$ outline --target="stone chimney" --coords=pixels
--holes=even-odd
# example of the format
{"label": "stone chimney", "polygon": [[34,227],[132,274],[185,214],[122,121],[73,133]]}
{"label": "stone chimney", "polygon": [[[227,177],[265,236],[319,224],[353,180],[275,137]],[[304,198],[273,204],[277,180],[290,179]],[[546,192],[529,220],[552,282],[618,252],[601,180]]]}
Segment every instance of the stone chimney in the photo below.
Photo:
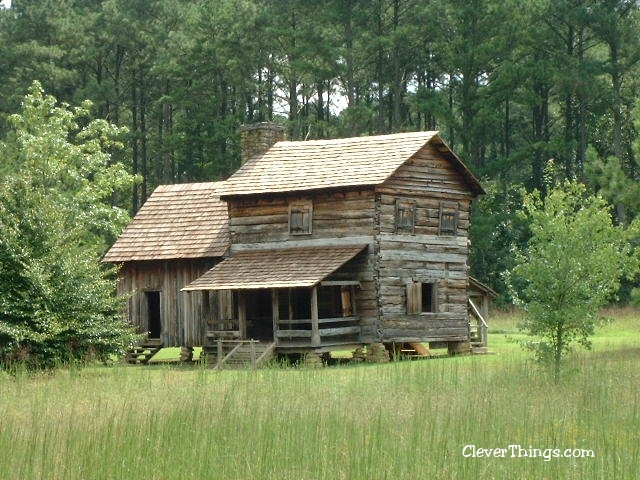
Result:
{"label": "stone chimney", "polygon": [[251,158],[262,155],[272,146],[278,142],[284,140],[285,127],[279,124],[267,122],[257,123],[258,124],[242,125],[240,128],[241,165],[243,165]]}

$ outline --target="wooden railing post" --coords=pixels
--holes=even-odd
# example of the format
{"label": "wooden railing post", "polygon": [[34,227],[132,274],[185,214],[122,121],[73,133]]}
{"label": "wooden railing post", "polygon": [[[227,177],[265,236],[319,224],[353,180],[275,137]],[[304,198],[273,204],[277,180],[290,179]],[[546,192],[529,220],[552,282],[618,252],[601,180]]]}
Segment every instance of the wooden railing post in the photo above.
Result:
{"label": "wooden railing post", "polygon": [[317,285],[312,288],[311,297],[311,346],[321,346],[321,341],[319,329],[318,312],[318,291]]}
{"label": "wooden railing post", "polygon": [[219,339],[217,341],[217,361],[216,363],[218,367],[220,366],[223,356],[222,341],[223,340]]}
{"label": "wooden railing post", "polygon": [[246,339],[247,331],[246,303],[246,294],[242,291],[238,291],[238,319],[240,335],[240,339]]}
{"label": "wooden railing post", "polygon": [[273,338],[274,342],[278,342],[278,336],[279,310],[279,295],[277,289],[273,288],[271,292],[272,294],[272,310],[273,332]]}
{"label": "wooden railing post", "polygon": [[255,346],[256,342],[255,340],[251,339],[250,344],[250,355],[252,368],[255,369],[257,368],[256,361],[256,350]]}

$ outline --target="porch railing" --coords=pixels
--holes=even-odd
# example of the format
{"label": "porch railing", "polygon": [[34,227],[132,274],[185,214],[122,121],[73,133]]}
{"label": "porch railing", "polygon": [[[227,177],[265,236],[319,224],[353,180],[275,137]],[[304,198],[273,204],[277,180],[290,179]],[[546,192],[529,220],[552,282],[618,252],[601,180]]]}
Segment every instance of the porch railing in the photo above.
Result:
{"label": "porch railing", "polygon": [[[318,331],[321,343],[327,342],[334,343],[339,343],[346,340],[350,341],[354,341],[354,336],[359,337],[361,332],[359,324],[359,317],[355,316],[348,317],[324,318],[318,319]],[[284,345],[288,342],[303,343],[307,343],[311,345],[313,332],[311,327],[312,319],[296,319],[294,320],[280,320],[276,323],[278,327],[276,333],[278,343]]]}
{"label": "porch railing", "polygon": [[480,310],[470,298],[468,302],[472,316],[476,318],[476,323],[469,323],[469,330],[470,340],[478,346],[486,347],[488,344],[488,325]]}

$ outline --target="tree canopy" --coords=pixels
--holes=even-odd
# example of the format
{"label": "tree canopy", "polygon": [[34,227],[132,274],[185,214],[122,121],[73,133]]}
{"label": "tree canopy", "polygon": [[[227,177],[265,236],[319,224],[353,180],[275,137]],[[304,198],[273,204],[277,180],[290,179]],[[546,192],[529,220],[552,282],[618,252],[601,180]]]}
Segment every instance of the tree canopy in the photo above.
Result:
{"label": "tree canopy", "polygon": [[0,364],[6,368],[19,361],[32,367],[48,367],[60,363],[92,358],[107,359],[110,354],[119,353],[135,338],[121,317],[122,300],[114,297],[114,274],[100,267],[99,257],[109,236],[119,231],[128,218],[127,213],[109,203],[111,195],[130,186],[134,179],[120,164],[112,162],[105,149],[113,145],[110,137],[119,131],[102,120],[83,122],[86,109],[57,106],[54,98],[43,93],[40,85],[36,83],[24,100],[21,112],[10,117],[14,127],[7,142],[0,144],[0,159],[5,170],[0,177]]}
{"label": "tree canopy", "polygon": [[555,377],[559,376],[563,359],[576,343],[588,348],[602,307],[616,295],[623,277],[636,275],[638,268],[638,255],[631,246],[628,237],[636,228],[625,231],[613,225],[608,206],[600,196],[585,196],[585,186],[575,181],[561,183],[550,190],[543,200],[538,191],[525,195],[522,215],[526,217],[532,234],[525,249],[516,255],[517,265],[512,269],[510,277],[513,297],[526,313],[522,328],[537,339],[527,344],[535,351],[538,360],[552,366]]}
{"label": "tree canopy", "polygon": [[628,225],[638,215],[637,104],[640,82],[640,4],[630,0],[303,0],[110,0],[90,1],[13,0],[11,8],[0,9],[0,41],[4,47],[0,62],[0,139],[10,134],[10,116],[19,110],[23,96],[34,79],[61,101],[76,104],[89,97],[93,116],[129,130],[121,139],[126,148],[112,154],[142,181],[114,202],[134,214],[157,184],[224,179],[239,167],[238,125],[271,119],[286,124],[290,139],[342,137],[412,130],[439,130],[449,145],[488,187],[489,197],[475,208],[471,242],[483,250],[472,255],[472,273],[505,292],[498,271],[514,261],[506,245],[524,240],[516,213],[518,188],[544,190],[544,165],[553,158],[563,178],[583,180],[589,193],[600,193],[614,205],[615,222]]}

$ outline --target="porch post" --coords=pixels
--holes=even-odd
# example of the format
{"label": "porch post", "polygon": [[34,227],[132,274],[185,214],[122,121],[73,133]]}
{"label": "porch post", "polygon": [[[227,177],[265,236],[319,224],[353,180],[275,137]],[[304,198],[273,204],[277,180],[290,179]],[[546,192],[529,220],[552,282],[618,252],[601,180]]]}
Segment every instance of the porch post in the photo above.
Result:
{"label": "porch post", "polygon": [[240,339],[246,339],[247,328],[246,307],[246,297],[245,292],[240,290],[238,293],[238,319],[239,325]]}
{"label": "porch post", "polygon": [[311,297],[311,325],[312,329],[311,338],[311,342],[312,346],[320,346],[321,340],[319,332],[318,311],[318,299],[317,284],[312,288]]}
{"label": "porch post", "polygon": [[272,288],[272,307],[273,329],[273,338],[274,342],[278,343],[278,338],[277,334],[278,330],[279,314],[279,298],[278,291],[276,288]]}

